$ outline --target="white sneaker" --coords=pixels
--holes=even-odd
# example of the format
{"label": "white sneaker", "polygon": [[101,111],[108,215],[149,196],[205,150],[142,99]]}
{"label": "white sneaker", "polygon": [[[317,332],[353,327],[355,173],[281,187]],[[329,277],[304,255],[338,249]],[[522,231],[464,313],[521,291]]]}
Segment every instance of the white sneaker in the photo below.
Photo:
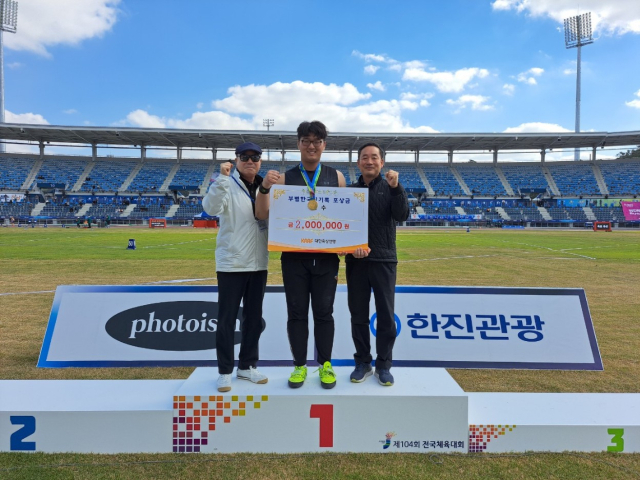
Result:
{"label": "white sneaker", "polygon": [[268,380],[267,376],[259,371],[253,367],[249,367],[249,369],[244,370],[237,368],[237,378],[239,379],[248,380],[254,383],[261,384],[267,384]]}
{"label": "white sneaker", "polygon": [[226,392],[231,390],[231,374],[220,374],[217,381],[217,388],[219,392]]}

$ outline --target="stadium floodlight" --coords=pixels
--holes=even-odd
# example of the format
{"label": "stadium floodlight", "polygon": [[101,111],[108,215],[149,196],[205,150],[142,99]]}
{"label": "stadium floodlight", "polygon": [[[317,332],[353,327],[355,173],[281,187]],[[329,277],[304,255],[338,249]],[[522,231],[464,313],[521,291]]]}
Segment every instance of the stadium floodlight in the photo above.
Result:
{"label": "stadium floodlight", "polygon": [[[16,33],[17,29],[17,23],[18,5],[17,1],[11,0],[0,0],[0,122],[2,125],[5,121],[4,94],[4,77],[3,40],[2,38],[3,32]],[[4,153],[5,149],[4,143],[0,143],[0,153]]]}
{"label": "stadium floodlight", "polygon": [[11,0],[0,0],[0,12],[1,30],[13,33],[16,33],[17,25],[17,19],[18,5],[17,1]]}
{"label": "stadium floodlight", "polygon": [[[565,19],[564,20],[565,44],[567,49],[573,48],[577,48],[577,72],[576,95],[576,106],[575,129],[576,134],[580,132],[580,113],[581,91],[581,47],[593,43],[591,20],[591,13],[590,12]],[[574,155],[574,160],[580,160],[580,149],[576,147]]]}
{"label": "stadium floodlight", "polygon": [[[267,127],[268,132],[269,131],[271,126],[274,126],[274,119],[263,119],[263,126]],[[271,150],[267,149],[268,158],[268,162],[270,159],[270,151]]]}

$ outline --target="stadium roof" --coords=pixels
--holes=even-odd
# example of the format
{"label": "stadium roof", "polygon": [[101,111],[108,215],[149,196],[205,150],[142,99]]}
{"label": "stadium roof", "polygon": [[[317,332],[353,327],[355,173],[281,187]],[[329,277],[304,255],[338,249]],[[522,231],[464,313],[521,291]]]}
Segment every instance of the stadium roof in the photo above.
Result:
{"label": "stadium roof", "polygon": [[[257,143],[264,149],[292,151],[297,149],[297,132],[252,130],[248,131],[199,130],[64,126],[21,124],[1,124],[0,129],[0,139],[4,139],[6,143],[25,142],[89,145],[96,144],[100,147],[121,146],[173,147],[232,150],[241,143],[248,141]],[[327,151],[351,151],[368,142],[376,142],[389,152],[428,151],[440,151],[537,150],[558,148],[584,148],[640,145],[640,131],[629,132],[539,133],[348,133],[344,132],[330,133],[327,143]]]}

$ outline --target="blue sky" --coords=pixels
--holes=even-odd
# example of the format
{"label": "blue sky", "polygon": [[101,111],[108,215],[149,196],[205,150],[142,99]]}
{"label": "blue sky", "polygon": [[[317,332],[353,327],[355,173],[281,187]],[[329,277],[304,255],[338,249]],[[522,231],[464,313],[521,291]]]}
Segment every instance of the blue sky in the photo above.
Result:
{"label": "blue sky", "polygon": [[18,34],[4,33],[6,121],[63,125],[122,126],[159,128],[262,129],[262,118],[274,118],[276,130],[294,130],[301,120],[321,119],[332,132],[477,132],[574,131],[576,49],[565,50],[562,18],[591,11],[596,41],[582,49],[582,131],[640,131],[640,3],[636,0],[582,0],[578,2],[563,0],[332,1],[314,2],[287,1],[67,0],[19,0]]}

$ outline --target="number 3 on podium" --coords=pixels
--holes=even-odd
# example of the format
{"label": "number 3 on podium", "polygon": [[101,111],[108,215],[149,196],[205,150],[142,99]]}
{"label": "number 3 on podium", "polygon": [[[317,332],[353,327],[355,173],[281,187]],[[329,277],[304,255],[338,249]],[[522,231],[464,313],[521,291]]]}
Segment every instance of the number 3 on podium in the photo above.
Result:
{"label": "number 3 on podium", "polygon": [[333,404],[312,404],[310,410],[310,418],[319,418],[319,447],[333,447]]}

